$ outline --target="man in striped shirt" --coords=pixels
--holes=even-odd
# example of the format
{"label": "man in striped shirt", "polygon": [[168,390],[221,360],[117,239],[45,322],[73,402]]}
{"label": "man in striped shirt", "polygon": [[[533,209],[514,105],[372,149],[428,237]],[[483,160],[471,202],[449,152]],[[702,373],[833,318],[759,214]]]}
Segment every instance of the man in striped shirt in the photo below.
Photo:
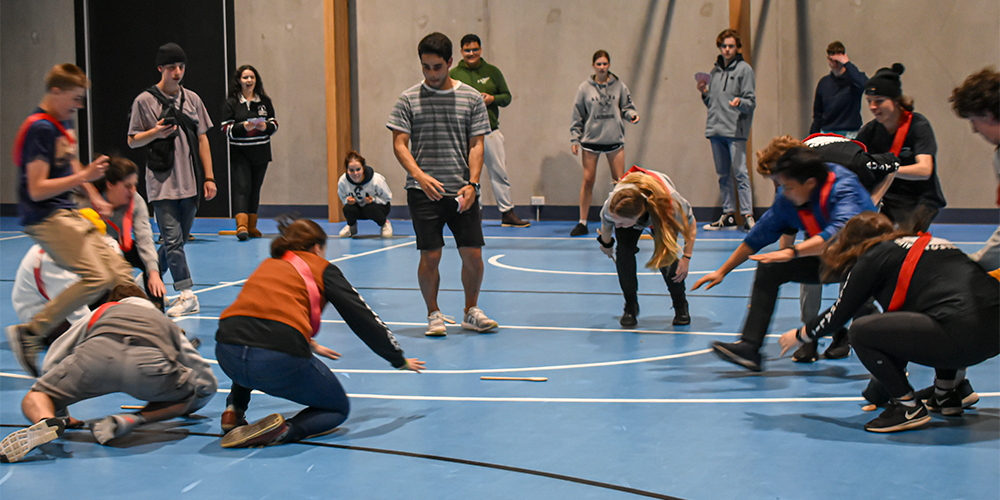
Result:
{"label": "man in striped shirt", "polygon": [[446,223],[454,235],[462,261],[462,279],[465,296],[463,328],[484,332],[496,329],[498,324],[476,307],[484,270],[481,248],[484,244],[481,207],[479,203],[479,179],[483,164],[484,135],[491,131],[485,104],[479,91],[449,77],[453,49],[452,42],[445,35],[435,32],[423,38],[417,47],[425,80],[403,92],[393,108],[387,126],[392,131],[395,156],[408,175],[406,181],[407,201],[421,257],[418,269],[418,281],[428,312],[428,336],[446,336],[445,322],[449,320],[440,310],[436,301],[441,277],[438,270],[444,244],[443,229]]}

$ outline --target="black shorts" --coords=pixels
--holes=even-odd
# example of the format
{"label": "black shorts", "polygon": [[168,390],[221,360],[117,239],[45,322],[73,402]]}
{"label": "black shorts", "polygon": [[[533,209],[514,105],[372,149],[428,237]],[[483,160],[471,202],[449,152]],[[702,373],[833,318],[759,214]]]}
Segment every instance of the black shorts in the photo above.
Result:
{"label": "black shorts", "polygon": [[444,247],[443,227],[447,224],[455,238],[458,247],[481,247],[485,245],[482,228],[482,211],[478,196],[470,209],[462,213],[458,213],[458,204],[455,197],[445,197],[437,201],[431,201],[421,189],[407,189],[407,202],[417,241],[417,249],[422,250],[436,250]]}
{"label": "black shorts", "polygon": [[616,151],[624,146],[624,143],[619,143],[604,145],[606,144],[586,143],[581,143],[581,147],[586,151],[597,154],[610,153]]}

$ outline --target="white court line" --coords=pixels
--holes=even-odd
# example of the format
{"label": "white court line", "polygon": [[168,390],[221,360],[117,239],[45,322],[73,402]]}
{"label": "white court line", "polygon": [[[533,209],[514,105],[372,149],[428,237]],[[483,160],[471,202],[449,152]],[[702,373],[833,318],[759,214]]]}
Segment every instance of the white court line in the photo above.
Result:
{"label": "white court line", "polygon": [[[540,269],[535,269],[512,266],[500,263],[499,259],[505,257],[505,254],[499,254],[487,259],[490,264],[501,268],[518,271],[551,274],[594,276],[617,276],[617,272],[597,272],[575,271],[564,271]],[[755,271],[756,267],[750,268],[738,268],[730,272],[740,272]],[[707,274],[714,271],[689,271],[689,275]],[[643,272],[636,275],[642,275],[659,276],[660,272]]]}
{"label": "white court line", "polygon": [[[484,397],[438,396],[390,395],[380,394],[360,394],[348,393],[349,398],[392,400],[419,401],[484,402],[517,402],[540,403],[608,403],[631,404],[707,404],[744,403],[780,403],[803,402],[846,402],[861,401],[865,398],[858,396],[801,398],[803,397],[773,398],[735,398],[731,399],[715,398],[654,398],[646,399],[624,398],[544,398],[522,397]],[[0,377],[4,377],[24,379],[33,379],[30,376],[0,372]],[[1000,397],[1000,392],[978,393],[979,397]],[[228,394],[231,390],[219,388],[216,393]],[[253,394],[260,395],[265,394],[255,390]]]}
{"label": "white court line", "polygon": [[[329,263],[334,263],[369,255],[381,252],[415,244],[415,240],[412,241],[357,254],[346,255],[336,259],[328,260]],[[230,282],[222,282],[222,284],[193,291],[194,294],[199,294],[205,292],[212,291],[245,283],[247,279]],[[165,300],[172,300],[178,297],[179,295],[165,296]]]}
{"label": "white court line", "polygon": [[27,235],[25,234],[19,234],[21,235],[6,237],[0,238],[0,241],[3,241],[15,239],[27,237]]}

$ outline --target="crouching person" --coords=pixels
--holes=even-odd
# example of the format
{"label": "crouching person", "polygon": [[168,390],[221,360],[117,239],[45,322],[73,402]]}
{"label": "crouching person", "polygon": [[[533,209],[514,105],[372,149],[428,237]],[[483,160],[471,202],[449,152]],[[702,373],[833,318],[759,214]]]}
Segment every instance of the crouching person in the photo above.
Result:
{"label": "crouching person", "polygon": [[153,305],[135,284],[127,284],[114,287],[108,302],[78,321],[51,346],[45,358],[42,373],[22,402],[22,412],[34,425],[10,434],[0,442],[0,457],[5,462],[18,462],[31,450],[61,436],[69,423],[80,423],[68,417],[68,405],[112,393],[122,392],[149,403],[139,412],[108,415],[91,425],[91,430],[98,443],[105,444],[128,433],[140,424],[165,420],[191,413],[201,408],[215,395],[218,383],[209,365],[185,337],[182,330]]}

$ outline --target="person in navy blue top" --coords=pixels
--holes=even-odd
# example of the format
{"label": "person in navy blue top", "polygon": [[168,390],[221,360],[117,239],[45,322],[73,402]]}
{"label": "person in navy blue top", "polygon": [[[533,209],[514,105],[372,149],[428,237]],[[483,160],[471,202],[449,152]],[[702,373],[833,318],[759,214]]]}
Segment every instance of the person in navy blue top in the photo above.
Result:
{"label": "person in navy blue top", "polygon": [[[740,340],[734,343],[712,342],[712,348],[721,358],[754,371],[761,371],[761,348],[774,310],[780,285],[788,282],[821,283],[818,256],[825,245],[844,225],[850,218],[864,211],[876,211],[868,193],[851,171],[837,164],[824,163],[818,153],[807,147],[797,147],[790,149],[777,160],[771,171],[771,178],[780,185],[772,206],[754,226],[741,244],[720,268],[704,276],[694,284],[692,291],[707,283],[709,289],[722,282],[728,273],[749,258],[758,262],[751,294],[749,311],[744,323]],[[806,231],[809,237],[797,245],[760,255],[755,255],[760,249],[777,241],[786,232],[793,229]]]}
{"label": "person in navy blue top", "polygon": [[809,133],[833,133],[854,139],[862,125],[860,110],[860,104],[868,78],[865,73],[859,70],[848,58],[844,45],[837,40],[827,47],[827,61],[832,71],[818,82],[814,98],[813,117]]}

